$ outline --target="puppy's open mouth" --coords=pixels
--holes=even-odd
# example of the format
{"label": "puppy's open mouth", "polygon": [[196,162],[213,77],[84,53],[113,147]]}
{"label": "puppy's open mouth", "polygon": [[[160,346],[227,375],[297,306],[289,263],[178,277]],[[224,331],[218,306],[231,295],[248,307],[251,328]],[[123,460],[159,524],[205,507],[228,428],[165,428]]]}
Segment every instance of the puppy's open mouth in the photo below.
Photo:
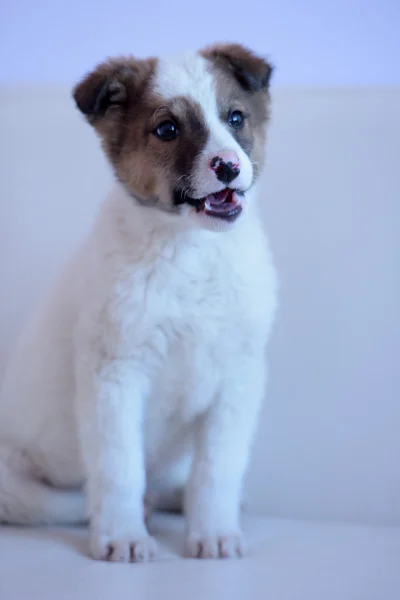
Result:
{"label": "puppy's open mouth", "polygon": [[174,203],[178,205],[186,203],[195,207],[198,213],[202,213],[210,217],[221,219],[232,223],[239,215],[242,211],[242,205],[241,200],[245,194],[242,191],[226,188],[218,192],[211,194],[199,199],[195,199],[183,194],[181,190],[174,190]]}

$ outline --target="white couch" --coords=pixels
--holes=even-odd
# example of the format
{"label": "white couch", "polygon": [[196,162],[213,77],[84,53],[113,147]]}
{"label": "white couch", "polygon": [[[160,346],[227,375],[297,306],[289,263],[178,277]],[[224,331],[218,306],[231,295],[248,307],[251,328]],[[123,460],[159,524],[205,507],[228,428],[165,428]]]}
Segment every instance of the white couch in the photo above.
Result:
{"label": "white couch", "polygon": [[[254,544],[251,558],[238,562],[169,561],[178,555],[181,520],[160,518],[154,523],[164,548],[161,562],[146,566],[119,566],[93,563],[86,558],[85,531],[63,531],[0,529],[0,599],[127,598],[275,599],[396,600],[400,597],[400,370],[397,365],[400,354],[400,168],[400,89],[281,90],[275,91],[268,166],[264,179],[263,214],[281,277],[281,306],[270,349],[271,381],[247,483],[248,509],[245,525]],[[0,376],[12,344],[31,306],[43,292],[65,258],[90,225],[111,177],[94,134],[74,110],[67,88],[8,87],[0,89]]]}

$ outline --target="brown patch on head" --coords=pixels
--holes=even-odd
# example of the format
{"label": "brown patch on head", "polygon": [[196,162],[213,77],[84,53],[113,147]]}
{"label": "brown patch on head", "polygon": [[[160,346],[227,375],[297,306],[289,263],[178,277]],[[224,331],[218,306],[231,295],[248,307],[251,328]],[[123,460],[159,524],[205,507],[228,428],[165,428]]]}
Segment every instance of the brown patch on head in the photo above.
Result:
{"label": "brown patch on head", "polygon": [[[155,71],[156,59],[138,60],[131,58],[121,58],[107,61],[99,66],[74,88],[74,97],[78,107],[100,135],[103,147],[119,179],[128,186],[132,185],[139,195],[144,197],[153,194],[156,182],[151,170],[147,168],[143,150],[144,143],[143,134],[147,114],[152,108],[149,96],[149,84]],[[127,168],[127,158],[135,160],[135,169]],[[126,142],[128,138],[136,142],[128,148]]]}
{"label": "brown patch on head", "polygon": [[202,51],[202,55],[206,58],[212,61],[223,70],[228,70],[237,80],[244,89],[250,92],[256,92],[265,91],[268,89],[273,69],[271,65],[265,60],[239,44],[222,44],[210,47]]}
{"label": "brown patch on head", "polygon": [[[191,172],[193,163],[207,140],[208,132],[200,106],[194,101],[184,97],[176,97],[168,102],[153,91],[152,81],[157,65],[157,59],[138,60],[131,58],[122,58],[108,61],[100,65],[77,85],[74,91],[74,97],[78,107],[100,135],[104,149],[114,169],[116,176],[125,186],[131,194],[144,204],[155,205],[165,210],[175,212],[179,210],[173,203],[171,193],[175,187],[184,188],[189,185],[188,176]],[[155,133],[160,124],[173,120],[180,133],[173,141],[164,141],[158,138]],[[160,188],[167,191],[161,199]]]}
{"label": "brown patch on head", "polygon": [[237,141],[252,160],[254,169],[254,176],[257,177],[265,161],[266,128],[269,117],[270,98],[269,93],[269,84],[273,69],[269,63],[249,50],[238,44],[225,44],[209,47],[202,51],[201,55],[209,61],[216,78],[217,100],[221,118],[225,123],[231,111],[239,110],[246,116],[244,126],[232,133]]}
{"label": "brown patch on head", "polygon": [[178,127],[179,134],[175,140],[168,142],[161,141],[154,135],[149,137],[146,155],[163,181],[167,181],[171,192],[176,188],[190,188],[190,178],[195,160],[208,140],[208,131],[200,105],[190,98],[177,96],[167,102],[158,96],[154,96],[158,107],[149,121],[149,131],[155,131],[160,124],[171,121]]}

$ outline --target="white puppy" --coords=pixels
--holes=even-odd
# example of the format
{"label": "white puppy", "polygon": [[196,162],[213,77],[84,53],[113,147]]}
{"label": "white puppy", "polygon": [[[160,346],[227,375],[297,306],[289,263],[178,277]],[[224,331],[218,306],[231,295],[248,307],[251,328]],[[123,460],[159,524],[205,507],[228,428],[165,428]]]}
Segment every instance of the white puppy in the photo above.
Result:
{"label": "white puppy", "polygon": [[146,492],[154,496],[157,508],[179,509],[183,499],[186,522],[186,554],[195,557],[233,557],[243,553],[239,519],[242,482],[265,388],[265,348],[276,304],[276,278],[255,206],[257,182],[264,159],[265,134],[268,120],[270,65],[239,45],[221,45],[172,60],[121,58],[102,63],[75,88],[74,96],[78,107],[97,131],[118,181],[105,203],[91,233],[61,276],[54,290],[21,339],[6,374],[0,404],[0,521],[19,524],[74,523],[90,520],[92,557],[117,561],[143,561],[154,557],[155,545],[146,528],[142,505]]}

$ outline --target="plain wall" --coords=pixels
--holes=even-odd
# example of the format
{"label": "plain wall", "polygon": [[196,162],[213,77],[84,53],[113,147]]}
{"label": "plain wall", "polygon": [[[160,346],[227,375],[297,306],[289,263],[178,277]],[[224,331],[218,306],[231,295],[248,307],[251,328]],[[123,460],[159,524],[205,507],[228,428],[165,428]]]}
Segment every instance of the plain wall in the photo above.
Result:
{"label": "plain wall", "polygon": [[271,57],[276,66],[276,83],[287,85],[400,85],[400,1],[394,0],[245,0],[187,2],[183,0],[155,0],[141,2],[133,0],[3,0],[0,4],[0,50],[3,56],[0,71],[0,82],[44,82],[73,83],[95,64],[108,55],[131,53],[140,56],[171,53],[200,47],[213,42],[230,40],[242,42]]}
{"label": "plain wall", "polygon": [[[247,485],[249,508],[254,512],[291,517],[343,519],[400,525],[400,365],[400,233],[400,89],[275,90],[262,205],[262,213],[281,278],[281,304],[270,347],[270,383]],[[90,225],[111,178],[94,132],[76,113],[67,88],[9,87],[0,90],[0,374],[13,342],[33,304],[46,289],[55,272]]]}

